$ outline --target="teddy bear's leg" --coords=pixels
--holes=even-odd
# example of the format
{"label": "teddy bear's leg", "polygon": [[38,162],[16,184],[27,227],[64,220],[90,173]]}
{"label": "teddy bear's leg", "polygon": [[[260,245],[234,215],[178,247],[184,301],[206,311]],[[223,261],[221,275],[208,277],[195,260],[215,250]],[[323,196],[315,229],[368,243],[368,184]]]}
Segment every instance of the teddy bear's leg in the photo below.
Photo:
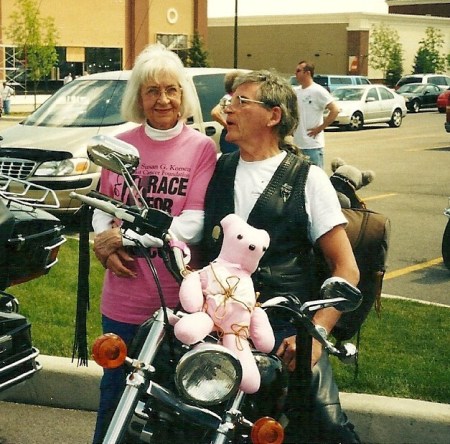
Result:
{"label": "teddy bear's leg", "polygon": [[179,295],[180,301],[185,311],[189,313],[197,312],[202,310],[203,306],[204,300],[201,282],[199,273],[193,272],[186,276],[182,282],[180,288]]}
{"label": "teddy bear's leg", "polygon": [[182,342],[190,345],[198,342],[204,339],[214,328],[214,324],[211,318],[205,312],[197,312],[184,316],[175,324],[174,331],[176,337]]}
{"label": "teddy bear's leg", "polygon": [[274,334],[267,315],[265,311],[260,307],[255,307],[252,314],[251,319],[249,333],[250,333],[250,337],[256,349],[265,353],[269,353],[273,348],[275,344],[275,339]]}
{"label": "teddy bear's leg", "polygon": [[252,353],[247,340],[243,338],[239,338],[233,334],[228,334],[223,336],[223,345],[234,353],[240,361],[242,369],[242,378],[240,388],[243,392],[251,394],[259,390],[261,378],[258,367]]}

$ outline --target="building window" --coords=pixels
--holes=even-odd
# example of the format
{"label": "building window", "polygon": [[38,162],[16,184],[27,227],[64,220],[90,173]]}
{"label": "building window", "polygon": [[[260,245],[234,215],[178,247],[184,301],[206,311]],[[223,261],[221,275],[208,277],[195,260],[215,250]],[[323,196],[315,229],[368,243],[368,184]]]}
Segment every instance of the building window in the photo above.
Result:
{"label": "building window", "polygon": [[169,49],[172,50],[180,50],[188,48],[188,36],[185,34],[167,34],[158,33],[156,36],[156,42],[161,43]]}

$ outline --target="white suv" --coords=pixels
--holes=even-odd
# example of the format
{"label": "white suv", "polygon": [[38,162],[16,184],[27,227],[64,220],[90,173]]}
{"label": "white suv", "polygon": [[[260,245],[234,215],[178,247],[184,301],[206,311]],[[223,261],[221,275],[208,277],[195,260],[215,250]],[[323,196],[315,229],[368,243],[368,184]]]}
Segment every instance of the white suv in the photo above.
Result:
{"label": "white suv", "polygon": [[413,74],[404,76],[399,80],[395,86],[396,91],[401,85],[412,83],[416,83],[433,84],[437,86],[442,90],[447,90],[450,86],[450,77],[446,75],[442,74]]}
{"label": "white suv", "polygon": [[[87,159],[86,143],[95,135],[104,134],[113,136],[137,124],[122,120],[120,109],[122,96],[131,71],[114,71],[80,77],[65,85],[53,95],[23,121],[0,132],[0,173],[16,178],[28,180],[55,190],[60,202],[60,208],[54,211],[71,213],[79,209],[80,202],[68,196],[72,190],[84,195],[97,187],[101,169]],[[211,110],[219,101],[224,94],[224,75],[231,69],[207,68],[186,68],[195,97],[194,112],[188,119],[187,123],[197,130],[213,138],[218,146],[222,126],[211,119]]]}

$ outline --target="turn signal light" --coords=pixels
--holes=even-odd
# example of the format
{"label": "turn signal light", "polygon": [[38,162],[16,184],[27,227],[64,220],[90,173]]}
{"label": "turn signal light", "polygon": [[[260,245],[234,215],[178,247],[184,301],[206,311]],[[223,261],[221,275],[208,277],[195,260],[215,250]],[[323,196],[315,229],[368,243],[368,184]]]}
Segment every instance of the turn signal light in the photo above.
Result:
{"label": "turn signal light", "polygon": [[93,353],[93,358],[97,364],[104,368],[117,368],[123,364],[127,355],[127,348],[125,342],[117,335],[112,333],[108,333],[101,336],[95,340],[92,351]]}
{"label": "turn signal light", "polygon": [[284,437],[284,430],[281,424],[272,418],[268,417],[264,417],[257,420],[254,424],[251,433],[251,439],[253,444],[282,444]]}

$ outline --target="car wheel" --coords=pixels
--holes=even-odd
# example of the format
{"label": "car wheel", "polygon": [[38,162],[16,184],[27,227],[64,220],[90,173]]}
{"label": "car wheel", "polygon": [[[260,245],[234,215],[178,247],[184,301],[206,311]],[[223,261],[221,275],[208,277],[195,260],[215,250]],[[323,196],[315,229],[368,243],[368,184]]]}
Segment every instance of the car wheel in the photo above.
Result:
{"label": "car wheel", "polygon": [[363,116],[361,112],[355,112],[351,117],[350,122],[347,127],[348,129],[352,131],[356,131],[362,129],[364,121]]}
{"label": "car wheel", "polygon": [[392,127],[397,128],[401,126],[403,117],[402,118],[402,113],[400,109],[395,109],[393,113],[390,121],[388,122],[390,127]]}
{"label": "car wheel", "polygon": [[411,105],[411,111],[415,113],[418,113],[420,109],[420,104],[418,100],[414,100]]}
{"label": "car wheel", "polygon": [[442,253],[444,265],[450,270],[450,219],[447,223],[443,236],[442,245]]}

